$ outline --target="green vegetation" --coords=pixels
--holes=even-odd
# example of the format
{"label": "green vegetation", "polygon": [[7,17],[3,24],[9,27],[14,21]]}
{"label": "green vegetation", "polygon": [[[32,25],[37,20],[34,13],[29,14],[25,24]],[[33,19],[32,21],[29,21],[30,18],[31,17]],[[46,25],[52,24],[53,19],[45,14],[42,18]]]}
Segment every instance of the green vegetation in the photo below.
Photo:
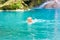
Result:
{"label": "green vegetation", "polygon": [[14,10],[19,9],[21,8],[21,4],[18,3],[20,2],[16,3],[13,3],[9,5],[6,5],[1,8],[4,10],[8,10],[6,9],[10,10]]}
{"label": "green vegetation", "polygon": [[43,0],[27,0],[29,1],[25,0],[0,0],[0,6],[1,4],[0,9],[1,10],[12,10],[23,9],[28,10],[26,9],[32,8],[39,5],[45,1]]}
{"label": "green vegetation", "polygon": [[8,1],[9,0],[0,0],[0,4],[2,4]]}

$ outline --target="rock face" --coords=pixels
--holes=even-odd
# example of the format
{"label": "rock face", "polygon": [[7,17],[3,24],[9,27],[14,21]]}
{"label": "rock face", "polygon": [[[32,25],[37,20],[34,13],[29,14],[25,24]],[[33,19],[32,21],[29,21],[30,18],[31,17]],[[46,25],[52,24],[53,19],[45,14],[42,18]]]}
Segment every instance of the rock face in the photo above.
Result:
{"label": "rock face", "polygon": [[[3,0],[5,1],[0,0],[0,6],[1,4],[0,9],[7,10],[12,10],[21,9],[25,9],[25,10],[36,6],[39,5],[45,1],[43,0]],[[3,2],[4,2],[4,3],[3,4]]]}

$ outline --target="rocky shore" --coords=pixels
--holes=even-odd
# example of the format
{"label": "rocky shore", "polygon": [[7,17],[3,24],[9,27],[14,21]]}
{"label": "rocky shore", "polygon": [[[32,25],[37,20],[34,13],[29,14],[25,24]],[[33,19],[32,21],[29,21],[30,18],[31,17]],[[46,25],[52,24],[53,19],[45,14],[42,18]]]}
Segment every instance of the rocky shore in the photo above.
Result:
{"label": "rocky shore", "polygon": [[[4,1],[0,0],[0,10],[15,10],[19,9],[22,10],[27,10],[34,7],[39,5],[43,3],[44,2],[46,1],[42,0],[6,0]],[[3,4],[3,2],[4,2],[4,3]]]}

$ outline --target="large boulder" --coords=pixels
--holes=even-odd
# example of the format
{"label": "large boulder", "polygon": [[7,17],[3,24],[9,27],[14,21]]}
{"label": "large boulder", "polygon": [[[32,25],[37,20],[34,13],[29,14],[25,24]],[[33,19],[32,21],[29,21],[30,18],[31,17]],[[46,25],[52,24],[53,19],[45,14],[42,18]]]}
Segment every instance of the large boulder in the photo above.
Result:
{"label": "large boulder", "polygon": [[[8,0],[7,2],[7,0],[3,3],[5,4],[1,4],[4,6],[0,7],[0,9],[6,10],[10,10],[23,9],[27,9],[32,8],[41,4],[46,1],[44,0]],[[1,1],[0,0],[0,2],[1,2]]]}

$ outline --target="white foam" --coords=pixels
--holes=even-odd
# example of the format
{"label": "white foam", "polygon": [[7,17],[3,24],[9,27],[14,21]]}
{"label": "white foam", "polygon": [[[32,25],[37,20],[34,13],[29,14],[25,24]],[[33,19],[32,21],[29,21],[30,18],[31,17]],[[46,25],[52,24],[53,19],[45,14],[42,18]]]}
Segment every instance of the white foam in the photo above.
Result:
{"label": "white foam", "polygon": [[33,19],[31,23],[26,22],[31,25],[32,24],[36,23],[37,22],[46,22],[46,20],[38,19],[34,19],[34,21]]}
{"label": "white foam", "polygon": [[56,0],[55,0],[57,4],[60,4],[60,1]]}
{"label": "white foam", "polygon": [[45,6],[46,5],[52,3],[54,3],[54,1],[48,1],[39,6],[39,8],[44,8]]}

